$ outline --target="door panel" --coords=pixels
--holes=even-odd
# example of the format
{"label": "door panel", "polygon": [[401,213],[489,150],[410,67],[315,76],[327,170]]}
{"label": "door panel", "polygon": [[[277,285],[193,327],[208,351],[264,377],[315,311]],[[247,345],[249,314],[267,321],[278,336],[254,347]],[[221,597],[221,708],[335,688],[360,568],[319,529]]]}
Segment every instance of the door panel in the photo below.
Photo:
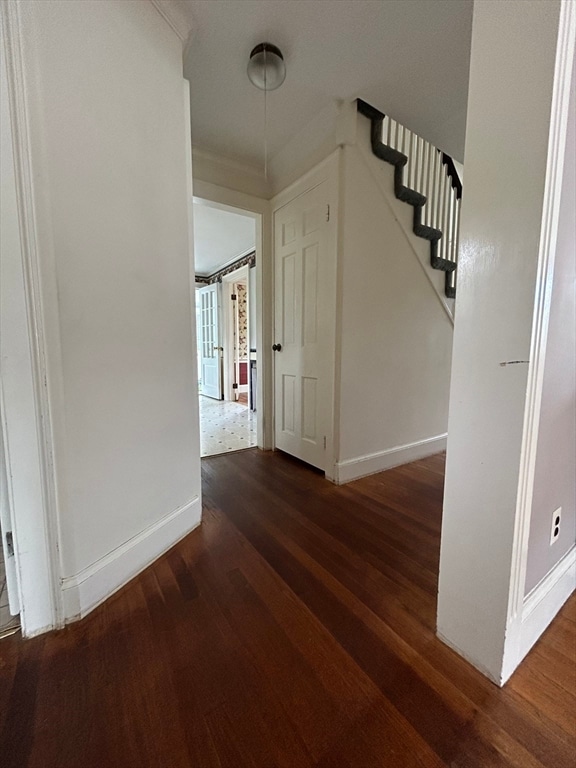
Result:
{"label": "door panel", "polygon": [[328,221],[328,183],[325,181],[274,212],[275,240],[275,343],[281,345],[281,349],[274,352],[275,378],[275,443],[277,447],[321,469],[325,469],[325,438],[330,428],[333,367],[333,344],[330,331],[322,336],[322,329],[333,327],[333,302],[335,266],[333,223]]}
{"label": "door panel", "polygon": [[222,386],[219,326],[219,285],[210,285],[199,289],[201,331],[200,335],[201,345],[201,369],[200,374],[202,394],[217,399],[222,399]]}
{"label": "door panel", "polygon": [[303,249],[303,324],[304,346],[317,343],[317,321],[318,299],[318,242]]}
{"label": "door panel", "polygon": [[295,252],[282,257],[282,271],[283,277],[281,286],[283,311],[282,336],[284,345],[294,344],[296,340],[296,254]]}
{"label": "door panel", "polygon": [[302,377],[302,439],[316,444],[317,438],[317,379],[309,377]]}
{"label": "door panel", "polygon": [[291,436],[295,436],[296,389],[296,376],[283,374],[282,379],[282,411],[283,415],[282,422],[282,429],[283,433]]}

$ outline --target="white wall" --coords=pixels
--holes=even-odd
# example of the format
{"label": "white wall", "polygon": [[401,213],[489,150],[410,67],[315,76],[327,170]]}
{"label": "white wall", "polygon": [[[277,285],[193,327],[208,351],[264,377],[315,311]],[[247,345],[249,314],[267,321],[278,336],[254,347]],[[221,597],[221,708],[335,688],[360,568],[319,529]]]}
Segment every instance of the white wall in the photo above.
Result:
{"label": "white wall", "polygon": [[87,0],[80,2],[27,2],[21,5],[22,40],[30,131],[30,142],[47,343],[50,402],[54,423],[54,451],[58,497],[60,565],[67,619],[85,612],[200,521],[199,445],[194,350],[194,316],[191,310],[186,141],[181,42],[151,4]]}
{"label": "white wall", "polygon": [[355,104],[351,102],[344,103],[334,99],[331,103],[317,114],[300,130],[269,160],[269,172],[274,193],[279,193],[303,176],[319,163],[329,156],[338,146],[340,135],[339,127],[342,113],[348,113]]}
{"label": "white wall", "polygon": [[264,144],[262,144],[262,163],[258,167],[211,151],[199,146],[193,146],[194,179],[209,183],[245,194],[267,199],[281,192],[299,179],[332,153],[337,147],[341,139],[342,114],[346,114],[349,122],[349,112],[355,112],[355,102],[342,102],[336,99],[291,138],[283,148],[268,159],[268,176],[264,172]]}
{"label": "white wall", "polygon": [[193,145],[193,156],[194,176],[195,180],[215,185],[259,198],[268,199],[271,194],[271,186],[264,174],[264,167],[257,167],[220,155]]}
{"label": "white wall", "polygon": [[[518,645],[524,593],[522,532],[530,490],[527,463],[532,403],[527,402],[527,389],[539,362],[513,364],[531,359],[535,294],[539,265],[545,262],[549,240],[541,235],[560,2],[482,0],[474,5],[466,146],[466,186],[462,207],[460,253],[449,416],[447,463],[441,550],[438,613],[438,634],[496,682],[503,683],[519,661]],[[552,219],[543,222],[554,232]]]}
{"label": "white wall", "polygon": [[453,159],[454,164],[456,169],[458,173],[459,178],[462,183],[464,182],[464,165],[461,163]]}
{"label": "white wall", "polygon": [[[535,472],[525,593],[534,588],[576,543],[576,224],[575,219],[576,201],[576,74],[573,71],[571,100],[569,112],[558,237],[553,280]],[[554,544],[550,545],[552,512],[559,507],[563,508],[560,536]]]}
{"label": "white wall", "polygon": [[429,267],[429,243],[415,236],[411,231],[413,209],[395,198],[393,192],[393,167],[372,156],[369,144],[369,120],[358,116],[358,145],[344,146],[341,179],[342,220],[339,287],[340,327],[341,340],[339,356],[339,449],[337,457],[337,478],[342,482],[442,450],[445,446],[453,327],[448,310],[438,293],[443,287],[444,275]]}

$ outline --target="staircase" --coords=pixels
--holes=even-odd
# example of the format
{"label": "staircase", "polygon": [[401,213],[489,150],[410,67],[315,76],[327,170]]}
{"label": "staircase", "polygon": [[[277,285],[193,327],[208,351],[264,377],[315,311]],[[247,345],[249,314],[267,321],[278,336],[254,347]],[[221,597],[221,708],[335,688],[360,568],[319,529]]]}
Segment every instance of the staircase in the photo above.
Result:
{"label": "staircase", "polygon": [[396,198],[414,207],[413,230],[416,235],[430,241],[430,260],[432,268],[445,272],[445,293],[448,298],[455,298],[460,208],[462,185],[452,158],[444,153],[422,138],[362,100],[357,99],[357,111],[371,121],[371,146],[373,154],[394,166],[394,189]]}

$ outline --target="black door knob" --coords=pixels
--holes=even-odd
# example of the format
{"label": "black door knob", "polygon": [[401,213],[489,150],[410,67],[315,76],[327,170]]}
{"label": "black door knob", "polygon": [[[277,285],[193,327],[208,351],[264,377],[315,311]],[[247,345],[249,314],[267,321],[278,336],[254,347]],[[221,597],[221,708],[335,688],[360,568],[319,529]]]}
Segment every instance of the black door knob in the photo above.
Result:
{"label": "black door knob", "polygon": [[281,351],[282,347],[281,344],[274,343],[272,347],[273,351]]}

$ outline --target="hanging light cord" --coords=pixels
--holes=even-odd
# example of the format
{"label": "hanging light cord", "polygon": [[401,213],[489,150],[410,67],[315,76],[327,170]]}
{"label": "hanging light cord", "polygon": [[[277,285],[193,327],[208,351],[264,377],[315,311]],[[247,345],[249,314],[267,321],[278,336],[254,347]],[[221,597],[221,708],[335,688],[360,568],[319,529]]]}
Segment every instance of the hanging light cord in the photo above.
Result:
{"label": "hanging light cord", "polygon": [[[264,160],[264,176],[268,181],[268,140],[267,91],[279,88],[284,82],[286,75],[286,68],[282,52],[274,45],[264,42],[255,46],[250,55],[247,68],[248,78],[253,85],[260,90],[264,90],[264,124],[263,128]],[[268,58],[270,58],[271,70],[268,72]]]}

